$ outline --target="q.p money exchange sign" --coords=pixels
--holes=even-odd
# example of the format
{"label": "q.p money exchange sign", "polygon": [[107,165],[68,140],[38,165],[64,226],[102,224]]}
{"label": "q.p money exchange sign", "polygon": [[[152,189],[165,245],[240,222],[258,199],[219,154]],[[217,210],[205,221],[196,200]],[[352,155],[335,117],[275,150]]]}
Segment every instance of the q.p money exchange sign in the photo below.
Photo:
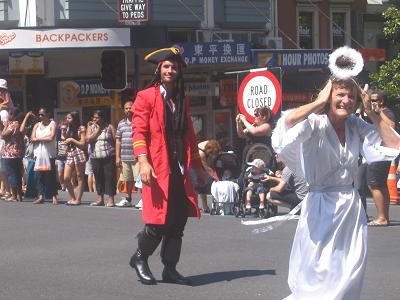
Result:
{"label": "q.p money exchange sign", "polygon": [[239,87],[238,94],[238,106],[241,113],[245,115],[246,119],[250,121],[254,121],[254,110],[260,107],[269,107],[274,115],[279,111],[282,99],[282,92],[280,83],[276,76],[272,72],[264,70],[265,71],[252,72],[246,73],[245,77],[238,75],[238,82]]}
{"label": "q.p money exchange sign", "polygon": [[118,0],[118,10],[119,22],[131,22],[144,21],[148,21],[148,0]]}

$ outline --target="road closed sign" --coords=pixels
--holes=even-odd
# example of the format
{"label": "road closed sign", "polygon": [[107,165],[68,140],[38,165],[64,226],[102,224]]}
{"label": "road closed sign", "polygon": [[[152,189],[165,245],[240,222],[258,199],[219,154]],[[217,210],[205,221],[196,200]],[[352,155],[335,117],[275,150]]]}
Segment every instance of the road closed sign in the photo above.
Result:
{"label": "road closed sign", "polygon": [[239,89],[238,94],[238,106],[241,113],[245,115],[247,120],[252,121],[254,120],[254,112],[256,108],[263,107],[269,107],[274,115],[280,110],[282,96],[282,92],[280,83],[276,76],[271,71],[261,71],[259,72],[248,72],[242,79],[238,78]]}

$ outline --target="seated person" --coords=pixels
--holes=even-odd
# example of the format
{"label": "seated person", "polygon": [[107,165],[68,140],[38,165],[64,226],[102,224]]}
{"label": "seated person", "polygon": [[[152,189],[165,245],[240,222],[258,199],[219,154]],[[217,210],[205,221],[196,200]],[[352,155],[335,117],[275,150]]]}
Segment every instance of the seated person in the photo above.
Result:
{"label": "seated person", "polygon": [[[223,173],[221,180],[213,182],[211,186],[211,193],[214,198],[218,206],[216,210],[222,215],[232,214],[232,206],[235,201],[239,187],[237,183],[233,181],[232,175],[232,171],[230,169],[226,169]],[[218,204],[223,204],[219,206]]]}
{"label": "seated person", "polygon": [[266,198],[268,202],[274,205],[287,207],[291,209],[295,207],[303,200],[305,196],[308,192],[308,188],[307,184],[303,178],[295,174],[287,167],[285,167],[282,172],[282,177],[267,176],[266,180],[275,182],[277,184],[271,188],[267,194]]}
{"label": "seated person", "polygon": [[215,171],[213,166],[215,158],[217,157],[221,150],[219,143],[215,140],[206,140],[198,144],[200,158],[204,169],[205,169],[207,176],[205,184],[199,184],[193,173],[193,171],[191,176],[195,187],[196,192],[198,193],[201,199],[202,203],[203,212],[208,213],[210,212],[207,202],[207,194],[211,194],[211,185],[214,180],[218,180],[218,177]]}
{"label": "seated person", "polygon": [[251,166],[250,172],[246,173],[245,178],[245,186],[244,190],[246,193],[246,210],[251,209],[251,198],[254,194],[259,196],[260,202],[259,209],[264,209],[265,194],[267,189],[264,183],[266,178],[267,178],[268,174],[265,168],[265,162],[261,159],[255,159],[247,165]]}

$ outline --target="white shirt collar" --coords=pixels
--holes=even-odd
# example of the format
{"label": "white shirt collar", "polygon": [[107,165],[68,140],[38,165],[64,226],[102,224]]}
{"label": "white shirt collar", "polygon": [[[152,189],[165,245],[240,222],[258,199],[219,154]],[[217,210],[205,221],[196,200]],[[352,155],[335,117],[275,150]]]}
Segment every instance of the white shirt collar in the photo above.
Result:
{"label": "white shirt collar", "polygon": [[164,86],[161,84],[160,87],[160,92],[164,99],[165,99],[165,98],[167,94],[167,92]]}

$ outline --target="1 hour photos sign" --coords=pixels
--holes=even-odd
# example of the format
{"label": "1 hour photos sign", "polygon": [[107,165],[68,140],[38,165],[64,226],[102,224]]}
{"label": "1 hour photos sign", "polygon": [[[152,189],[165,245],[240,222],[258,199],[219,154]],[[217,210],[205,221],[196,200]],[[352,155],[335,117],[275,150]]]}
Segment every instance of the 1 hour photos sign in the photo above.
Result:
{"label": "1 hour photos sign", "polygon": [[119,0],[118,11],[119,9],[119,22],[128,22],[143,21],[147,21],[148,19],[148,0]]}

